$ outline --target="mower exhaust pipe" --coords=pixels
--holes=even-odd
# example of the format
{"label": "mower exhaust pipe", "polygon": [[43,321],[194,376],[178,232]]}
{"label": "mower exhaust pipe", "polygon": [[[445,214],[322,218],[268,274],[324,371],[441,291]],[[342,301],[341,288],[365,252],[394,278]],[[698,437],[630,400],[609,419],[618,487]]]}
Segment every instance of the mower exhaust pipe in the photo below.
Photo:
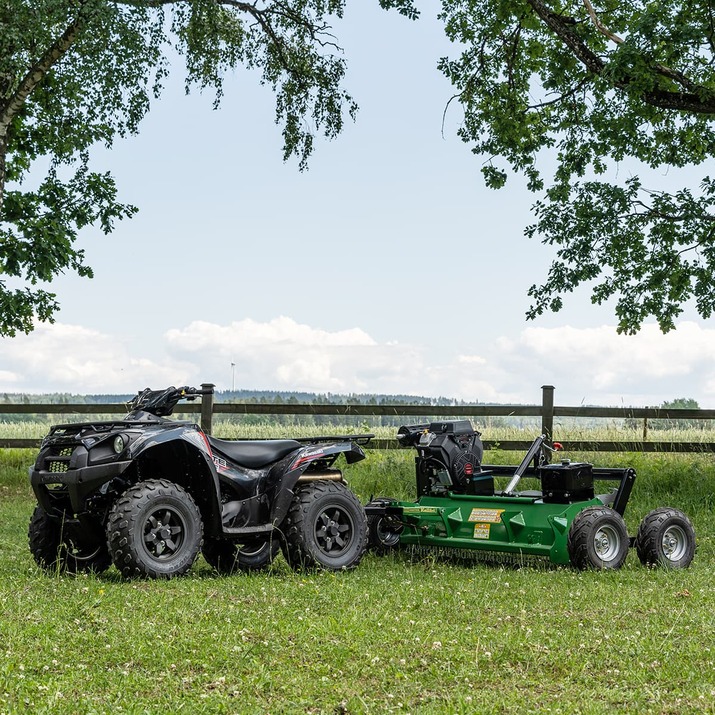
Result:
{"label": "mower exhaust pipe", "polygon": [[535,439],[521,462],[517,468],[512,478],[503,493],[506,495],[511,495],[515,489],[524,473],[532,461],[540,451],[546,439],[546,435],[541,435]]}

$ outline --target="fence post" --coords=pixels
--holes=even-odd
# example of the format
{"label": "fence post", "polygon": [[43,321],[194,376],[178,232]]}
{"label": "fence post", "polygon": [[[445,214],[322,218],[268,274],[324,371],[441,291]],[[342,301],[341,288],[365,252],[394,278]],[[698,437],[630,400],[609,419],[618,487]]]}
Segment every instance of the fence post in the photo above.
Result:
{"label": "fence post", "polygon": [[542,386],[542,420],[541,433],[546,436],[547,443],[551,445],[553,437],[554,400],[554,386],[548,385]]}
{"label": "fence post", "polygon": [[202,383],[201,386],[202,391],[205,390],[209,392],[202,395],[201,408],[201,428],[206,435],[211,435],[212,427],[212,420],[214,400],[214,394],[213,389],[215,385],[211,383]]}
{"label": "fence post", "polygon": [[647,441],[648,437],[648,417],[646,416],[643,421],[643,442]]}

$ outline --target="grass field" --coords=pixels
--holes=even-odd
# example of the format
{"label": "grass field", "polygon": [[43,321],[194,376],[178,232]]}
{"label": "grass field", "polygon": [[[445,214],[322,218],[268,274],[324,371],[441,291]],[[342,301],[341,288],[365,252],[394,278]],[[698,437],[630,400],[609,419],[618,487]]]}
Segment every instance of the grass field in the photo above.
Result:
{"label": "grass field", "polygon": [[[366,418],[353,425],[337,427],[330,425],[302,424],[280,424],[272,422],[245,423],[235,419],[224,419],[221,415],[214,422],[213,436],[228,439],[262,439],[308,437],[329,434],[349,434],[372,433],[381,439],[394,439],[398,429],[393,426],[381,426],[378,418]],[[642,425],[636,428],[628,427],[623,420],[606,419],[594,420],[597,424],[585,426],[579,424],[579,420],[566,418],[562,421],[556,420],[554,424],[554,439],[566,441],[639,441],[643,439]],[[106,420],[112,419],[112,415],[75,415],[69,414],[25,421],[0,421],[0,439],[41,439],[53,424],[68,422],[83,422],[89,419]],[[491,425],[488,417],[486,423],[475,422],[475,427],[483,433],[483,439],[491,441],[516,440],[531,440],[538,434],[539,422],[535,417],[531,426],[519,426],[525,419],[519,417],[514,425],[503,424]],[[703,421],[704,428],[670,429],[650,429],[648,439],[652,441],[707,443],[715,441],[715,430],[706,428],[707,424]],[[197,416],[184,415],[177,418],[198,420]],[[404,417],[407,423],[414,418]],[[506,423],[511,418],[500,418]]]}
{"label": "grass field", "polygon": [[[692,568],[678,572],[644,569],[632,553],[623,569],[615,573],[583,572],[541,565],[462,564],[432,557],[366,556],[358,570],[346,573],[293,573],[280,557],[268,573],[219,577],[200,559],[187,577],[167,582],[121,581],[114,569],[99,577],[45,575],[35,567],[27,547],[27,524],[33,504],[26,477],[32,451],[0,450],[0,713],[524,713],[690,713],[715,712],[715,527],[712,516],[715,472],[712,456],[600,455],[597,466],[633,465],[639,475],[626,518],[632,533],[646,511],[661,505],[679,506],[691,516],[698,534],[698,552]],[[368,459],[347,469],[348,478],[364,502],[372,494],[413,496],[412,454],[369,452]],[[514,462],[520,457],[496,452],[485,461]]]}

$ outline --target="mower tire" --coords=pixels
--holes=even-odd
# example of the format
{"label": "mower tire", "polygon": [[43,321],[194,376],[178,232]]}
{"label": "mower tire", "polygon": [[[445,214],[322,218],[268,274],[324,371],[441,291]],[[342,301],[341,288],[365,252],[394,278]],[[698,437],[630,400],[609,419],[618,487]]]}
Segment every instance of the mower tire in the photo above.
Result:
{"label": "mower tire", "polygon": [[367,526],[365,512],[357,497],[341,482],[317,480],[300,486],[297,490],[282,526],[284,555],[290,566],[296,570],[318,568],[333,570],[351,569],[358,565],[364,554],[367,544]]}
{"label": "mower tire", "polygon": [[688,567],[694,558],[696,546],[695,531],[688,517],[682,512],[676,509],[667,507],[653,510],[642,520],[637,533],[635,544],[637,553],[641,562],[645,565],[652,566],[660,566],[672,569],[680,569]]}
{"label": "mower tire", "polygon": [[608,507],[591,506],[583,510],[574,518],[569,531],[567,543],[569,557],[572,565],[579,570],[591,568],[598,569],[619,569],[626,560],[630,543],[624,519],[619,513]]}
{"label": "mower tire", "polygon": [[[367,517],[368,539],[368,548],[377,555],[385,555],[399,546],[400,536],[404,527],[398,522],[383,514],[373,514]],[[393,499],[379,497],[370,501],[367,506],[371,506],[384,507],[396,501]]]}

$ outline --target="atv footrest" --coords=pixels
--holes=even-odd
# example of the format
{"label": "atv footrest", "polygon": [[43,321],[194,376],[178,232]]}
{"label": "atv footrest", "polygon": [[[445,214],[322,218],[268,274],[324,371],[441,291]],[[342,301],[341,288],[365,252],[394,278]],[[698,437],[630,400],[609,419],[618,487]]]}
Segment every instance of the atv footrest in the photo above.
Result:
{"label": "atv footrest", "polygon": [[276,528],[271,524],[265,524],[265,525],[242,527],[223,527],[223,535],[236,536],[250,536],[263,534],[272,532]]}

